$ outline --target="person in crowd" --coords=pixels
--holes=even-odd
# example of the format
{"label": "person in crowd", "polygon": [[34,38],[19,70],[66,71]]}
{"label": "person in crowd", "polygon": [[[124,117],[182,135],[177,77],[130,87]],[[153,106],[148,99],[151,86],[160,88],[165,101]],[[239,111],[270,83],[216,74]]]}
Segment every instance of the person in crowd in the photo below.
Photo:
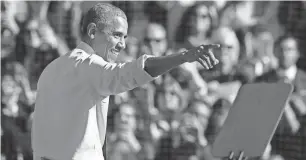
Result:
{"label": "person in crowd", "polygon": [[178,160],[189,159],[195,157],[199,158],[203,150],[203,149],[207,144],[206,138],[204,136],[204,129],[200,122],[195,116],[191,114],[187,111],[188,112],[183,113],[178,130],[178,136],[173,139],[173,143],[174,147],[172,151],[172,160]]}
{"label": "person in crowd", "polygon": [[207,143],[200,154],[199,155],[200,159],[207,160],[220,160],[220,159],[213,156],[211,152],[211,146],[213,143],[215,138],[222,127],[226,119],[231,106],[231,102],[226,99],[219,99],[212,105],[211,109],[211,113],[210,116],[208,120],[208,124],[207,129],[206,129],[204,134],[207,141]]}
{"label": "person in crowd", "polygon": [[10,27],[14,34],[18,34],[20,31],[20,23],[22,23],[28,19],[30,15],[30,10],[29,6],[27,2],[19,1],[2,1],[1,4],[1,24],[10,26]]}
{"label": "person in crowd", "polygon": [[261,76],[262,70],[262,64],[257,61],[259,60],[253,59],[246,59],[241,61],[240,61],[237,67],[237,74],[239,75],[243,75],[243,78],[241,79],[240,80],[242,84],[244,84],[253,83],[260,74]]}
{"label": "person in crowd", "polygon": [[[144,35],[143,42],[140,46],[139,52],[137,57],[141,56],[141,54],[149,54],[155,56],[163,56],[172,54],[172,49],[171,51],[168,47],[167,38],[167,33],[165,27],[160,24],[153,22],[149,22],[144,32]],[[157,89],[158,87],[162,87],[164,76],[161,76],[152,81],[152,89]]]}
{"label": "person in crowd", "polygon": [[265,25],[261,24],[257,24],[249,28],[248,37],[249,35],[250,40],[245,43],[249,51],[248,56],[243,59],[240,59],[237,69],[238,74],[245,76],[242,82],[243,84],[248,83],[255,81],[256,77],[260,76],[265,73],[268,72],[277,67],[277,61],[273,53],[274,39],[272,36],[271,32],[268,31]]}
{"label": "person in crowd", "polygon": [[[190,104],[189,104],[187,109],[190,110],[189,112],[195,115],[198,119],[204,129],[204,131],[205,133],[208,125],[208,121],[210,117],[211,112],[211,108],[209,104],[203,100],[195,99],[191,100],[190,99]],[[205,134],[204,132],[203,134]]]}
{"label": "person in crowd", "polygon": [[140,152],[142,148],[142,147],[139,141],[136,137],[135,132],[137,128],[137,121],[136,117],[137,115],[135,107],[131,104],[127,103],[120,104],[116,111],[114,111],[114,130],[107,141],[107,158],[114,160],[121,160],[125,159],[130,160],[137,160],[141,158],[140,156]]}
{"label": "person in crowd", "polygon": [[143,10],[144,10],[144,14],[147,16],[148,20],[148,21],[160,24],[166,27],[168,26],[168,15],[169,11],[175,2],[169,1],[148,1],[146,2],[145,2]]}
{"label": "person in crowd", "polygon": [[15,52],[16,42],[15,40],[16,36],[12,30],[10,26],[5,23],[3,23],[3,26],[1,28],[1,59],[5,59],[10,58],[8,59],[16,58]]}
{"label": "person in crowd", "polygon": [[142,48],[143,49],[142,52],[149,54],[151,54],[155,56],[159,56],[168,55],[172,53],[168,46],[167,39],[167,33],[165,28],[161,24],[152,22],[149,22],[145,30],[144,35],[143,43]]}
{"label": "person in crowd", "polygon": [[[215,7],[213,2],[200,2],[193,5],[187,8],[183,14],[178,27],[177,28],[175,36],[175,49],[180,50],[187,49],[198,44],[204,43],[205,44],[210,42],[211,35],[212,31],[216,25],[216,16],[213,11],[214,11]],[[186,71],[191,73],[193,79],[195,84],[193,88],[198,88],[200,90],[194,96],[198,97],[202,97],[206,95],[208,91],[207,90],[207,85],[205,81],[199,74],[199,70],[203,69],[202,67],[194,63],[190,64],[185,64],[181,67]],[[195,93],[194,89],[191,92]]]}
{"label": "person in crowd", "polygon": [[[294,94],[296,94],[302,96],[304,95],[305,86],[304,81],[306,75],[304,71],[298,68],[296,64],[298,59],[300,55],[299,46],[298,42],[294,36],[284,34],[286,35],[281,36],[275,43],[275,48],[274,52],[276,59],[277,57],[278,64],[278,68],[275,69],[257,78],[257,81],[261,81],[272,82],[281,81],[293,84],[294,88]],[[299,107],[301,109],[297,109],[302,113],[306,113],[302,110],[306,110]]]}
{"label": "person in crowd", "polygon": [[[164,27],[160,24],[152,22],[150,22],[146,28],[145,33],[144,41],[141,47],[140,53],[147,53],[151,54],[154,53],[154,56],[161,56],[170,55],[174,53],[173,49],[169,48],[167,40],[167,33]],[[207,88],[204,81],[201,81],[200,75],[194,70],[187,71],[180,67],[181,68],[175,68],[173,69],[169,72],[170,76],[174,77],[180,84],[181,88],[186,90],[187,88],[187,92],[183,92],[189,96],[188,92],[192,93],[196,93]],[[168,77],[168,73],[155,79],[155,80],[151,82],[156,93],[159,90],[163,90],[165,78]],[[186,75],[182,74],[182,72],[186,74]]]}
{"label": "person in crowd", "polygon": [[[161,136],[167,131],[170,126],[173,115],[178,108],[184,105],[179,105],[182,98],[180,86],[177,83],[171,76],[170,74],[165,74],[160,76],[154,80],[150,83],[136,88],[126,93],[128,93],[130,97],[136,100],[136,104],[137,109],[140,113],[139,121],[141,129],[140,137],[156,145]],[[146,53],[155,56],[164,56],[172,54],[172,50],[168,48],[166,30],[161,24],[150,22],[147,26],[144,32],[144,40],[140,47],[139,53],[142,54]],[[138,55],[138,57],[142,55]],[[174,93],[173,95],[170,93]]]}
{"label": "person in crowd", "polygon": [[278,39],[275,43],[275,49],[274,53],[278,61],[278,68],[267,73],[257,78],[256,82],[277,82],[279,81],[292,84],[294,88],[293,94],[290,96],[288,105],[285,109],[284,115],[276,133],[272,141],[272,152],[278,154],[282,155],[286,159],[294,158],[297,159],[304,159],[305,155],[303,151],[305,150],[305,146],[303,142],[305,140],[305,136],[300,136],[305,134],[306,129],[305,128],[306,121],[305,114],[306,114],[305,95],[302,93],[306,90],[305,81],[306,75],[304,71],[300,69],[296,66],[297,61],[300,55],[299,50],[299,46],[298,42],[295,37],[289,34],[285,34]]}
{"label": "person in crowd", "polygon": [[203,135],[202,147],[200,147],[202,151],[197,154],[197,158],[201,160],[213,160],[211,156],[211,158],[207,158],[207,154],[211,154],[210,152],[210,148],[206,135],[207,129],[211,115],[212,109],[210,105],[205,101],[203,100],[195,99],[190,101],[189,108],[188,107],[190,113],[196,116],[196,117],[200,123],[203,129],[203,133],[199,133]]}
{"label": "person in crowd", "polygon": [[208,103],[203,100],[195,99],[191,99],[190,102],[186,111],[195,117],[199,123],[201,127],[198,134],[199,138],[199,143],[197,148],[198,150],[196,154],[192,156],[199,158],[198,159],[204,160],[205,157],[203,156],[208,150],[208,141],[205,134],[206,132],[209,121],[211,114],[211,107]]}
{"label": "person in crowd", "polygon": [[258,19],[258,18],[254,16],[255,8],[255,1],[227,1],[224,6],[220,9],[218,14],[219,16],[219,26],[225,26],[233,29],[237,36],[237,38],[240,44],[240,54],[239,59],[243,59],[249,57],[251,53],[250,54],[250,50],[248,47],[248,43],[251,41],[248,36],[250,27],[257,24],[259,20]]}
{"label": "person in crowd", "polygon": [[[146,53],[155,56],[163,56],[170,55],[174,53],[172,49],[169,48],[167,40],[167,34],[166,30],[163,25],[158,23],[152,22],[150,22],[147,26],[145,30],[144,35],[143,44],[141,44],[140,48],[140,54]],[[166,74],[156,78],[153,82],[152,80],[153,87],[157,90],[161,89],[165,86],[164,84],[164,80],[167,74]]]}
{"label": "person in crowd", "polygon": [[58,44],[60,44],[55,37],[54,33],[51,27],[46,23],[41,23],[43,22],[36,19],[28,20],[17,36],[16,53],[18,55],[25,55],[23,56],[18,56],[19,61],[24,65],[28,73],[30,79],[31,85],[31,90],[36,90],[36,83],[38,80],[39,76],[44,68],[48,64],[60,55],[58,51]]}
{"label": "person in crowd", "polygon": [[165,119],[169,124],[171,124],[175,117],[174,118],[175,115],[186,107],[188,101],[187,97],[183,97],[182,90],[179,85],[175,80],[174,78],[169,75],[165,79],[161,88],[158,89],[155,96],[155,102],[156,106]]}
{"label": "person in crowd", "polygon": [[209,40],[211,32],[214,27],[215,20],[211,12],[210,11],[213,6],[213,5],[207,2],[203,2],[201,3],[196,3],[192,6],[187,8],[185,12],[183,14],[179,25],[176,31],[175,40],[178,49],[181,48],[185,48],[187,49],[193,46],[197,46],[199,44],[205,44],[210,42]]}
{"label": "person in crowd", "polygon": [[217,99],[221,98],[225,98],[233,101],[242,83],[244,83],[247,79],[247,75],[244,75],[243,72],[239,72],[239,57],[240,45],[236,35],[234,31],[227,27],[219,27],[214,30],[212,34],[212,38],[211,39],[213,43],[217,43],[221,44],[221,49],[216,50],[216,55],[220,59],[220,63],[217,67],[212,70],[205,72],[204,70],[200,70],[201,77],[207,82],[208,92],[207,96],[204,97],[211,105],[215,103]]}
{"label": "person in crowd", "polygon": [[248,58],[251,59],[255,59],[261,67],[258,67],[256,76],[260,76],[264,73],[265,73],[277,67],[277,61],[273,53],[274,43],[274,37],[273,37],[271,32],[268,31],[266,27],[262,24],[257,24],[250,28],[252,42],[251,42],[252,56]]}
{"label": "person in crowd", "polygon": [[[175,43],[176,43],[174,48],[177,50],[184,50],[202,43],[205,44],[210,42],[210,38],[212,29],[214,28],[214,24],[215,18],[211,10],[214,8],[213,3],[207,2],[200,2],[202,3],[197,3],[187,8],[183,14],[178,27],[177,28],[175,36]],[[192,93],[198,93],[194,96],[201,97],[207,94],[207,84],[200,75],[198,70],[203,68],[195,63],[191,64],[184,64],[181,68],[191,74],[194,83],[188,86],[193,88]]]}
{"label": "person in crowd", "polygon": [[6,27],[2,27],[1,30],[1,54],[1,76],[1,118],[2,116],[1,126],[3,130],[2,141],[2,151],[8,160],[11,159],[13,160],[19,158],[17,157],[22,157],[27,160],[31,160],[32,152],[30,149],[30,137],[28,127],[28,120],[30,115],[33,111],[33,106],[35,99],[35,94],[31,91],[27,74],[25,69],[21,63],[17,62],[14,48],[16,43],[15,42],[15,35],[10,28]]}
{"label": "person in crowd", "polygon": [[[168,74],[167,74],[164,79],[163,83],[157,88],[151,85],[147,85],[135,88],[131,92],[131,98],[135,100],[137,109],[139,113],[138,122],[138,130],[137,135],[139,139],[146,142],[148,147],[149,146],[155,147],[158,146],[161,138],[168,134],[171,128],[171,124],[172,124],[175,117],[178,113],[184,107],[185,101],[180,88],[179,84]],[[155,152],[155,149],[152,151]]]}
{"label": "person in crowd", "polygon": [[174,121],[171,126],[170,131],[161,138],[158,146],[155,159],[176,159],[178,158],[187,159],[191,157],[196,157],[200,156],[201,148],[203,149],[207,144],[207,140],[205,137],[205,132],[208,121],[210,114],[210,109],[207,103],[201,100],[197,100],[191,99],[187,107],[183,108],[180,113],[177,113]]}
{"label": "person in crowd", "polygon": [[50,6],[50,2],[46,1],[37,3],[27,2],[27,6],[29,7],[29,15],[27,19],[18,23],[20,28],[20,31],[17,36],[17,44],[16,48],[17,60],[24,65],[28,73],[31,83],[31,88],[35,91],[36,87],[35,81],[36,83],[40,74],[47,64],[59,56],[64,54],[69,51],[67,44],[58,36],[50,24],[48,17],[48,10]]}
{"label": "person in crowd", "polygon": [[[30,15],[29,6],[26,2],[15,2],[8,1],[4,2],[0,2],[4,4],[0,6],[4,9],[2,10],[1,11],[1,26],[4,28],[10,28],[10,29],[15,36],[11,36],[13,37],[16,39],[17,39],[15,43],[19,44],[18,43],[18,34],[19,36],[22,31],[24,22],[25,24]],[[14,43],[15,49],[14,47],[17,56],[15,57],[17,61],[18,61],[23,64],[24,53],[22,52],[18,52],[18,44],[16,47]],[[21,6],[20,8],[17,6]]]}
{"label": "person in crowd", "polygon": [[55,37],[54,33],[50,27],[46,24],[42,24],[38,21],[37,20],[33,20],[29,22],[27,30],[28,30],[27,36],[23,37],[25,38],[23,42],[20,43],[26,43],[29,47],[26,51],[25,49],[26,55],[24,61],[25,66],[27,69],[29,73],[29,77],[32,83],[31,86],[32,89],[35,90],[37,89],[35,82],[37,82],[39,78],[40,75],[46,66],[55,59],[60,56],[58,51],[57,50],[57,40],[54,38],[48,38],[51,37]]}
{"label": "person in crowd", "polygon": [[47,16],[46,17],[50,25],[54,31],[57,36],[65,43],[69,49],[71,49],[75,48],[80,39],[79,31],[79,27],[78,27],[80,23],[82,12],[80,8],[80,2],[66,1],[51,1],[48,3],[47,10]]}
{"label": "person in crowd", "polygon": [[274,52],[276,59],[277,57],[278,64],[278,68],[271,71],[258,78],[259,82],[261,80],[269,81],[271,82],[281,80],[289,82],[294,84],[295,89],[294,87],[295,92],[300,92],[300,90],[304,88],[302,84],[296,84],[299,79],[299,78],[303,78],[305,76],[305,72],[299,69],[296,65],[296,63],[299,58],[300,54],[299,49],[299,45],[297,39],[293,36],[289,34],[286,34],[282,36],[275,42],[275,48]]}
{"label": "person in crowd", "polygon": [[[279,2],[276,15],[277,15],[277,19],[279,23],[284,31],[284,33],[290,33],[294,35],[294,36],[298,36],[300,34],[296,31],[298,31],[299,24],[302,22],[305,17],[304,13],[303,13],[306,7],[303,1],[282,1],[284,2]],[[294,12],[291,11],[295,10],[294,11]]]}
{"label": "person in crowd", "polygon": [[212,144],[216,136],[220,130],[224,123],[226,119],[232,103],[229,101],[225,99],[218,99],[212,107],[211,116],[210,116],[206,132],[205,134],[208,140],[208,143]]}
{"label": "person in crowd", "polygon": [[159,144],[157,153],[155,159],[168,160],[173,160],[188,159],[194,157],[199,157],[204,147],[208,144],[204,136],[204,129],[199,120],[194,114],[195,113],[190,113],[190,110],[184,110],[180,115],[178,119],[178,126],[172,129],[172,131],[161,139]]}
{"label": "person in crowd", "polygon": [[213,70],[210,71],[212,72],[207,72],[208,75],[205,75],[201,74],[207,82],[209,82],[213,80],[216,80],[221,83],[224,82],[232,81],[236,79],[235,75],[235,71],[236,71],[235,67],[238,63],[238,59],[240,51],[240,45],[236,35],[234,31],[231,29],[227,27],[220,27],[216,29],[215,29],[212,34],[212,42],[221,44],[221,49],[216,52],[216,57],[217,55],[220,60],[220,65],[219,65]]}
{"label": "person in crowd", "polygon": [[32,160],[32,152],[30,142],[30,130],[28,130],[29,124],[27,123],[33,108],[23,103],[20,98],[22,94],[22,89],[21,87],[12,75],[7,74],[2,76],[1,93],[1,126],[3,130],[3,134],[1,137],[2,152],[8,160],[16,160],[21,157],[26,160]]}

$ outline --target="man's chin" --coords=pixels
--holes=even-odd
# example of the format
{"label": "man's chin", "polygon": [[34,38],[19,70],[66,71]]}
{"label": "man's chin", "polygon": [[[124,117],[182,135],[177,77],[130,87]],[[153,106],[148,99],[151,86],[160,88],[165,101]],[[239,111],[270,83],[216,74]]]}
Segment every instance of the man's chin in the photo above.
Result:
{"label": "man's chin", "polygon": [[107,59],[107,62],[112,63],[116,63],[116,60],[111,59]]}
{"label": "man's chin", "polygon": [[281,70],[286,70],[290,68],[290,67],[294,65],[286,64],[280,64],[279,67]]}
{"label": "man's chin", "polygon": [[107,55],[107,61],[111,63],[115,63],[117,60],[118,54],[115,54],[111,52],[110,51]]}

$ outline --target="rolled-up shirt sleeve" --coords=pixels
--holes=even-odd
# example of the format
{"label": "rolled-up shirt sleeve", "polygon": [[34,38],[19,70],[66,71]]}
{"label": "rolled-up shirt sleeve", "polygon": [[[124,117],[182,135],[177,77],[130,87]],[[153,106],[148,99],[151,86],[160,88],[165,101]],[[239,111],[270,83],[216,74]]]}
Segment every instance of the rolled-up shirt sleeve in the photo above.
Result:
{"label": "rolled-up shirt sleeve", "polygon": [[93,86],[98,93],[105,96],[118,94],[135,88],[139,86],[143,85],[157,78],[149,75],[144,69],[144,66],[146,59],[152,56],[144,55],[133,61],[124,63],[111,63],[107,62],[102,58],[96,55],[92,55],[90,58],[89,64],[85,71],[89,77],[88,77]]}

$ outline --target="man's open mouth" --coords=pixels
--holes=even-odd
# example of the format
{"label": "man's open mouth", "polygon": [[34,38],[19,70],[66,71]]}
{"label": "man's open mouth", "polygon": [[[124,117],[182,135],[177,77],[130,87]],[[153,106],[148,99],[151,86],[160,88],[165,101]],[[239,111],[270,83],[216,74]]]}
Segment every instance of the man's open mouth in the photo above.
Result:
{"label": "man's open mouth", "polygon": [[119,51],[117,51],[114,49],[110,49],[107,55],[107,58],[109,62],[115,62],[119,54]]}
{"label": "man's open mouth", "polygon": [[113,55],[118,56],[119,55],[119,51],[117,51],[113,49],[110,50],[110,51]]}

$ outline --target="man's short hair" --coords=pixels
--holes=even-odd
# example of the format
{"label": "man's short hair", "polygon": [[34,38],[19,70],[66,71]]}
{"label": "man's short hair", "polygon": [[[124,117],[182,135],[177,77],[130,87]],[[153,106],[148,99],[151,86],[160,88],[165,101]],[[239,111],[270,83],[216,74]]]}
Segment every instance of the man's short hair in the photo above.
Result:
{"label": "man's short hair", "polygon": [[113,23],[113,21],[116,16],[124,18],[126,21],[127,19],[127,18],[124,12],[119,8],[114,6],[114,5],[107,3],[98,3],[88,10],[88,12],[83,15],[81,27],[81,31],[82,35],[86,35],[87,33],[87,28],[90,23],[94,23],[102,30],[109,26]]}
{"label": "man's short hair", "polygon": [[291,39],[295,41],[297,45],[298,49],[299,47],[298,40],[295,36],[290,33],[286,33],[277,38],[274,44],[275,47],[279,47],[284,40]]}

